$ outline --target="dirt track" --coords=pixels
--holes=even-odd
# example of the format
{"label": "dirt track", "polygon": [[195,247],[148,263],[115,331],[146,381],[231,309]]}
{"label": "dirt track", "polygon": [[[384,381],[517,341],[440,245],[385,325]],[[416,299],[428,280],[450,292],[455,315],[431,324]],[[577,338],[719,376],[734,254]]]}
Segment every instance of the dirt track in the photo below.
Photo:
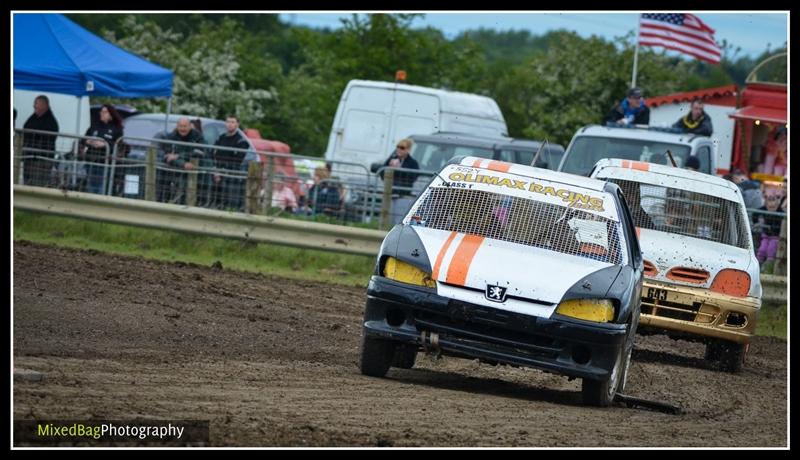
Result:
{"label": "dirt track", "polygon": [[580,406],[580,381],[528,369],[518,369],[447,358],[438,361],[421,356],[414,370],[391,369],[386,380],[360,376],[357,367],[364,289],[294,281],[192,265],[155,262],[16,242],[14,246],[14,366],[43,372],[41,382],[14,382],[14,419],[116,419],[149,418],[210,420],[211,445],[224,446],[787,446],[787,346],[785,341],[760,337],[752,344],[743,373],[732,376],[705,365],[702,345],[671,340],[661,336],[637,337],[627,394],[662,400],[682,407],[683,416],[622,407],[590,408]]}

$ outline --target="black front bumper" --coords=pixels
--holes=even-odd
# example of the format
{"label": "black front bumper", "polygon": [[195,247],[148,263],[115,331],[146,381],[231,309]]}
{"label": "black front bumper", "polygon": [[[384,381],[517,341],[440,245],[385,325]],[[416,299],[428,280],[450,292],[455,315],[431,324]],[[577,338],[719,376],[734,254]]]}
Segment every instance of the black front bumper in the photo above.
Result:
{"label": "black front bumper", "polygon": [[536,368],[573,377],[601,380],[607,379],[626,338],[627,328],[626,324],[592,323],[557,315],[548,319],[496,309],[438,296],[434,290],[396,282],[382,277],[373,276],[369,282],[364,320],[364,332],[367,337],[387,339],[422,348],[429,347],[431,333],[438,334],[438,346],[444,354]]}

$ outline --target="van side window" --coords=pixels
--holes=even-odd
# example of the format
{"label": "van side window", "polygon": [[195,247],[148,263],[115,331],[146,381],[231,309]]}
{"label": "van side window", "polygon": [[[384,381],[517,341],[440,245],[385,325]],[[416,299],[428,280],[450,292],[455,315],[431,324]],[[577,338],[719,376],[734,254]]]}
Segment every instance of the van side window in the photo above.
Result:
{"label": "van side window", "polygon": [[704,146],[699,148],[696,155],[700,161],[700,167],[699,171],[709,174],[715,173],[710,170],[710,163],[711,165],[710,156],[711,154],[709,146]]}

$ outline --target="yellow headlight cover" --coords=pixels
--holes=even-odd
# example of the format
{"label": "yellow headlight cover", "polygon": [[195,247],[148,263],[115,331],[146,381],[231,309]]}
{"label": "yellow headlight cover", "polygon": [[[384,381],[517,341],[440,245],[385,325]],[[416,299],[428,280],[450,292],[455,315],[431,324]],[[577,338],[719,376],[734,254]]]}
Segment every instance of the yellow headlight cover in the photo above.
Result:
{"label": "yellow headlight cover", "polygon": [[386,261],[383,271],[383,275],[388,278],[400,282],[433,288],[435,288],[436,284],[429,274],[418,268],[410,264],[404,262],[390,256]]}
{"label": "yellow headlight cover", "polygon": [[608,322],[613,320],[614,316],[614,308],[612,302],[606,299],[572,299],[560,303],[556,310],[556,313],[584,320],[596,322]]}

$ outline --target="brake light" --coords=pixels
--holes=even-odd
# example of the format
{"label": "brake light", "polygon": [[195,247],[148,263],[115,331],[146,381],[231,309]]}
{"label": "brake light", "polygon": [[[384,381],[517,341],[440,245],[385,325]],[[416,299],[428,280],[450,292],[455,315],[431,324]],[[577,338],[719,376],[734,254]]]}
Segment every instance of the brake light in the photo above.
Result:
{"label": "brake light", "polygon": [[746,296],[750,289],[751,279],[748,273],[740,270],[732,269],[722,269],[716,276],[710,288],[712,291],[728,295],[742,297]]}

